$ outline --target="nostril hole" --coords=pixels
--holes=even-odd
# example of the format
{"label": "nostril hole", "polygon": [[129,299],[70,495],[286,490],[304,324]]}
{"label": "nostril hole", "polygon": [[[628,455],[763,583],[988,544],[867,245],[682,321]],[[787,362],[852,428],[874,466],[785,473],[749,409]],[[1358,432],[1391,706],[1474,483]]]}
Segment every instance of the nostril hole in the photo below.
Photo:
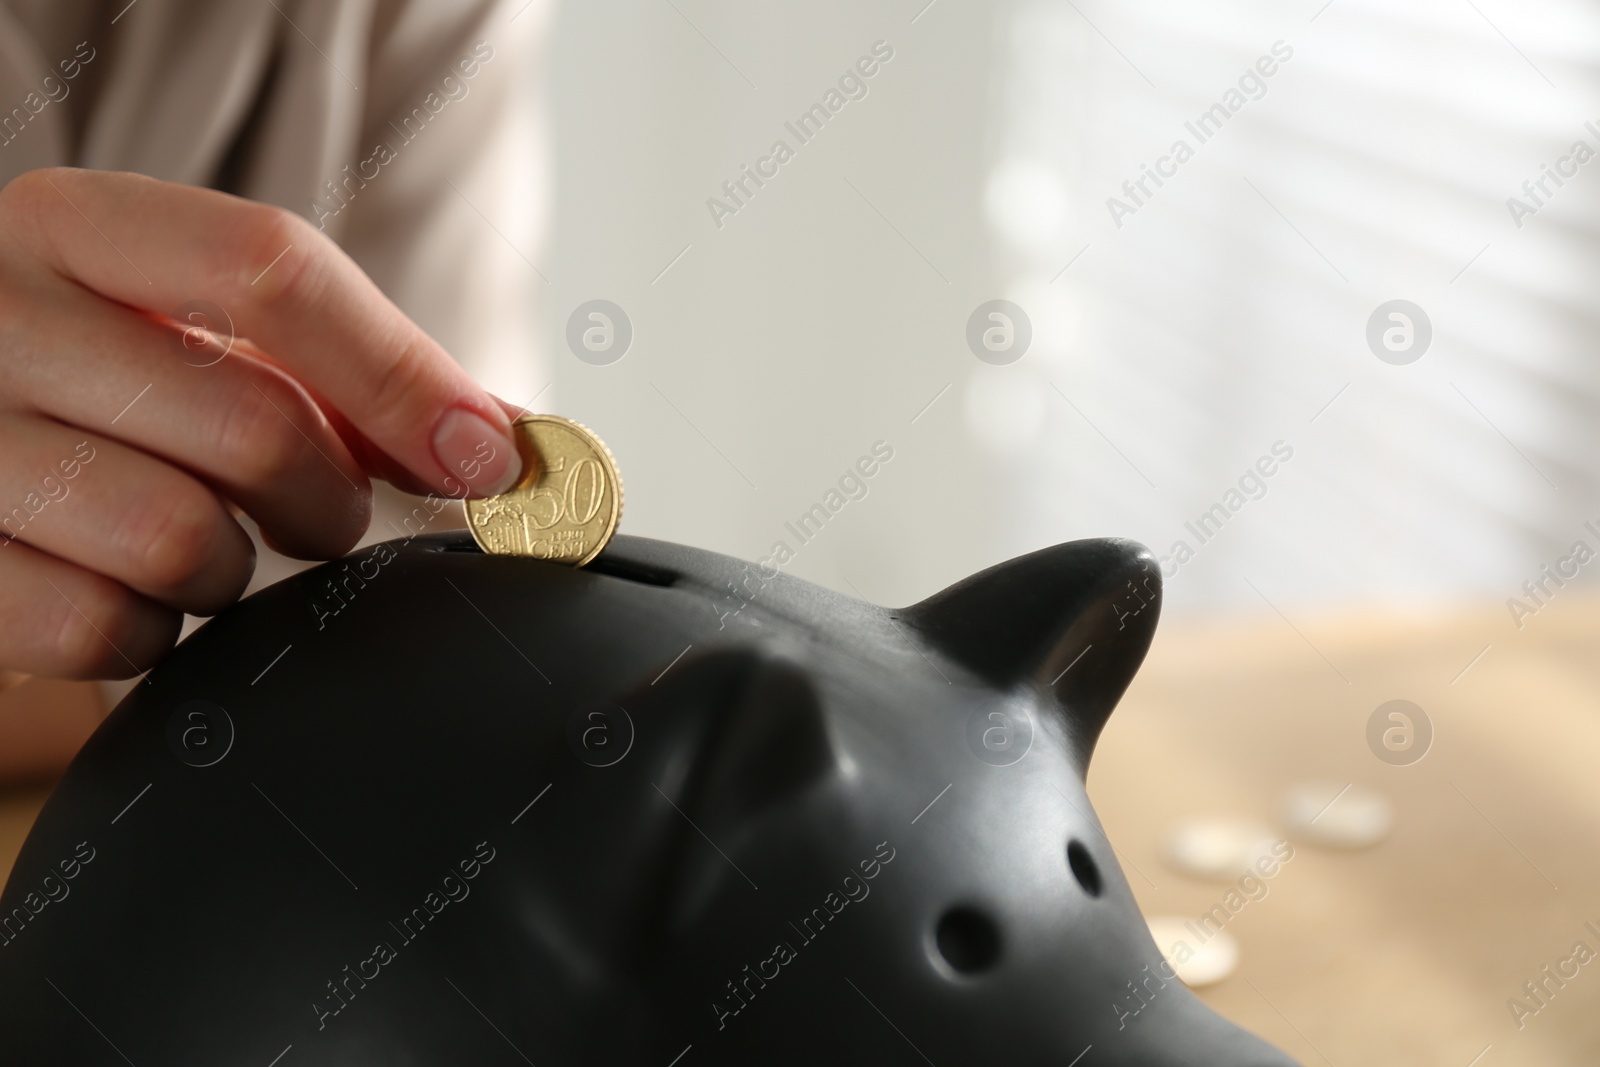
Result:
{"label": "nostril hole", "polygon": [[964,974],[972,974],[989,969],[998,961],[1001,950],[999,930],[991,919],[973,907],[963,905],[950,909],[940,920],[936,930],[935,943],[940,954],[955,971]]}
{"label": "nostril hole", "polygon": [[1080,841],[1074,839],[1069,841],[1067,848],[1067,856],[1070,868],[1075,878],[1082,888],[1092,897],[1100,897],[1103,885],[1101,875],[1093,858],[1087,849]]}

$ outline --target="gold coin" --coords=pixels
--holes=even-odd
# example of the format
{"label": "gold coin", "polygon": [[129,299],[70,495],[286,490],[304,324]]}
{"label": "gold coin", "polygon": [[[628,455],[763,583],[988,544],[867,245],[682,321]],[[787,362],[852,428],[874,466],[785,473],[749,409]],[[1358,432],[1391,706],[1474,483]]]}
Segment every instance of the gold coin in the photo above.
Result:
{"label": "gold coin", "polygon": [[583,425],[560,417],[542,414],[521,417],[512,425],[524,463],[522,479],[504,494],[463,502],[468,526],[477,544],[488,554],[526,556],[583,567],[603,549],[617,529],[622,507],[622,486],[613,457],[604,443]]}

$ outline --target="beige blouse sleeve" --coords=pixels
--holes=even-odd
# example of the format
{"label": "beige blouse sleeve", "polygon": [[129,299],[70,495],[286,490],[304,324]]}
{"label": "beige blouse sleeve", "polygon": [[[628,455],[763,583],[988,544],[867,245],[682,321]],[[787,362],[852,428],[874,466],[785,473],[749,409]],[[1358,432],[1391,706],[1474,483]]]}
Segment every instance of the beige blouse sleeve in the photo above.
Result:
{"label": "beige blouse sleeve", "polygon": [[134,171],[171,181],[217,188],[300,212],[338,240],[396,303],[451,351],[483,384],[511,400],[524,401],[544,383],[527,296],[544,285],[536,269],[541,172],[535,79],[529,74],[547,22],[547,0],[132,0],[0,0],[0,180],[43,165],[69,165]]}

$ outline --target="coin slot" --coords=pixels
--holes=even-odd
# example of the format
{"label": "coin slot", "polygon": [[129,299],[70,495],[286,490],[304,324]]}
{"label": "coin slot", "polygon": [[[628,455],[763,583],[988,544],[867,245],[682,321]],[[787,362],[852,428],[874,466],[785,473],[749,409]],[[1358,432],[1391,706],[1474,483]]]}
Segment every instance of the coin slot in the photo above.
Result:
{"label": "coin slot", "polygon": [[935,946],[943,960],[955,971],[964,975],[972,975],[992,968],[999,960],[1001,953],[1001,942],[999,930],[991,918],[971,905],[958,905],[945,912],[938,923],[935,933]]}
{"label": "coin slot", "polygon": [[1070,868],[1076,880],[1088,895],[1096,898],[1100,896],[1103,886],[1102,877],[1094,860],[1086,847],[1079,841],[1075,839],[1069,841],[1066,852]]}
{"label": "coin slot", "polygon": [[[676,584],[680,576],[673,571],[643,563],[602,555],[580,569],[646,585],[661,587],[670,587]],[[441,545],[430,547],[434,551],[456,552],[483,555],[483,551],[471,537],[464,534]]]}
{"label": "coin slot", "polygon": [[674,572],[633,561],[629,561],[602,555],[589,563],[583,569],[638,583],[660,587],[669,587],[675,584],[679,576]]}

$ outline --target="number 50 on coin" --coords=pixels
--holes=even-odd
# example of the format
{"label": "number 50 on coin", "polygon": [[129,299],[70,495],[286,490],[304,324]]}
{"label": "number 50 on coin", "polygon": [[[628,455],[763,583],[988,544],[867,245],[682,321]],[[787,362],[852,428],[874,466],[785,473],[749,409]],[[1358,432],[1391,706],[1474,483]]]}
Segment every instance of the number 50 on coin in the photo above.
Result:
{"label": "number 50 on coin", "polygon": [[518,419],[513,426],[524,460],[525,480],[502,495],[464,502],[469,529],[479,546],[489,554],[519,555],[582,566],[594,558],[610,540],[618,525],[622,503],[622,487],[613,457],[600,439],[580,424],[552,415],[533,415]]}

